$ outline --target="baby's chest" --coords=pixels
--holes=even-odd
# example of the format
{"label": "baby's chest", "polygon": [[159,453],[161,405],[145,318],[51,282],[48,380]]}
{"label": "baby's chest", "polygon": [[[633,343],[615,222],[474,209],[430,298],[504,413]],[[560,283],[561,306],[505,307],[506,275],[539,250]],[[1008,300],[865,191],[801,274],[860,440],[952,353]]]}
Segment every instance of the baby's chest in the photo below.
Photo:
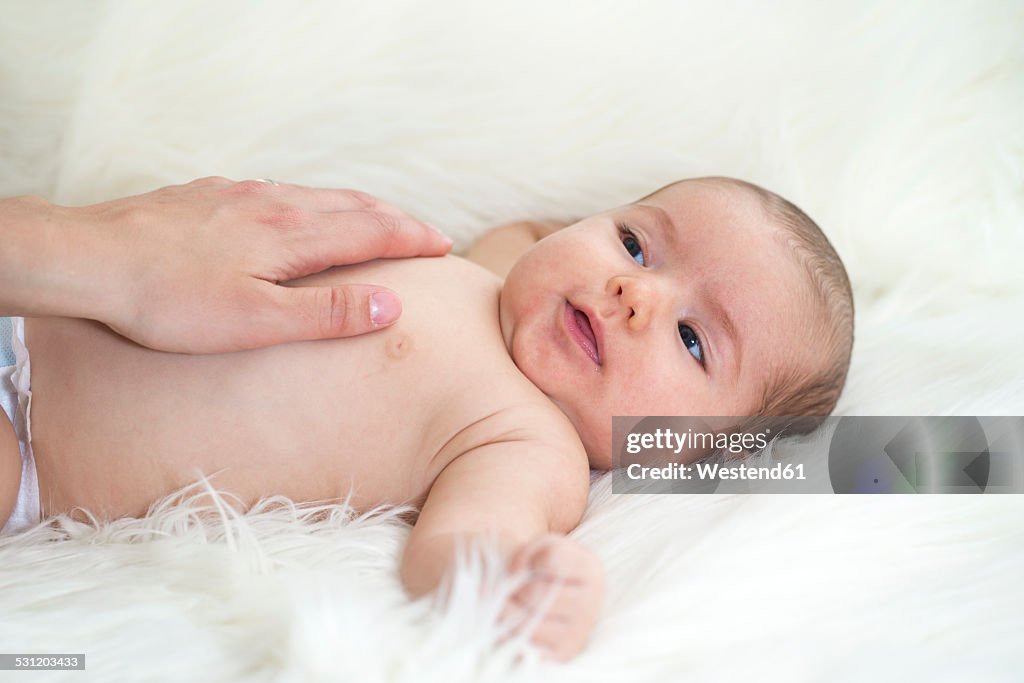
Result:
{"label": "baby's chest", "polygon": [[378,347],[362,355],[361,363],[331,371],[339,374],[306,394],[305,403],[310,407],[318,403],[326,408],[313,420],[292,419],[298,437],[306,441],[303,452],[320,454],[311,470],[338,480],[355,481],[368,498],[355,501],[361,506],[421,501],[442,471],[458,456],[485,443],[504,440],[518,431],[538,428],[538,421],[519,409],[517,416],[508,411],[538,397],[524,395],[522,381],[506,370],[474,353],[432,354],[415,335],[396,331],[380,338]]}
{"label": "baby's chest", "polygon": [[458,324],[413,313],[392,327],[361,337],[305,344],[299,353],[282,355],[279,371],[290,376],[291,394],[305,409],[321,415],[336,434],[346,433],[364,448],[385,440],[387,444],[400,444],[405,450],[415,445],[419,452],[429,451],[444,434],[497,411],[501,405],[520,400],[525,380],[509,358],[498,334],[479,321],[463,320]]}

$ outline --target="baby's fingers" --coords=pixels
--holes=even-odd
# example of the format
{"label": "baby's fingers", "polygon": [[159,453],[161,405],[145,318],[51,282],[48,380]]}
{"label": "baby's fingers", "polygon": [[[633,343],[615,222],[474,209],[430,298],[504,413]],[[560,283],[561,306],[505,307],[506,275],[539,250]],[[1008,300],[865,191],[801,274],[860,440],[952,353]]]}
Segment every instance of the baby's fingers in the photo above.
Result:
{"label": "baby's fingers", "polygon": [[577,606],[582,600],[583,595],[582,582],[578,579],[535,574],[533,578],[510,596],[510,602],[515,604],[522,608],[544,613],[549,612],[564,612]]}
{"label": "baby's fingers", "polygon": [[511,634],[527,633],[532,636],[535,630],[546,624],[567,624],[571,622],[589,622],[588,615],[592,611],[586,603],[586,593],[577,586],[567,586],[564,582],[557,579],[534,579],[510,595],[502,614],[501,621],[509,627]]}
{"label": "baby's fingers", "polygon": [[502,614],[501,622],[508,629],[504,639],[508,639],[525,634],[533,646],[539,649],[546,658],[565,661],[580,653],[584,648],[588,639],[590,629],[587,625],[574,618],[571,613],[558,614],[549,612],[541,616],[534,611],[510,602]]}
{"label": "baby's fingers", "polygon": [[572,566],[574,558],[578,551],[578,545],[565,537],[557,534],[546,534],[535,539],[521,549],[512,559],[509,565],[509,572],[529,571],[542,574],[555,575],[564,573],[564,568]]}
{"label": "baby's fingers", "polygon": [[555,619],[545,618],[537,627],[530,636],[531,643],[539,649],[548,658],[560,661],[568,661],[583,651],[589,639],[589,629],[582,624],[566,619]]}

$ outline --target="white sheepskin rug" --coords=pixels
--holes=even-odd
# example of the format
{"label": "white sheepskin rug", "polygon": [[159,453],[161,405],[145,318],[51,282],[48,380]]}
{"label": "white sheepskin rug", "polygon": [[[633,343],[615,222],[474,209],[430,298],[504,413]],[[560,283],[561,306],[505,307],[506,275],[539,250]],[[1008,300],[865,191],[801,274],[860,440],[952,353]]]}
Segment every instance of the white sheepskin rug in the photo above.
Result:
{"label": "white sheepskin rug", "polygon": [[[64,204],[88,203],[213,174],[368,190],[445,229],[462,249],[491,225],[519,218],[575,218],[632,200],[678,177],[716,174],[741,176],[788,196],[821,223],[847,264],[856,289],[857,338],[850,380],[837,413],[1024,415],[1024,6],[1019,2],[702,3],[662,2],[187,2],[0,2],[0,196],[34,193]],[[149,681],[1020,681],[1024,640],[1024,496],[613,495],[608,477],[596,479],[586,519],[575,535],[603,556],[611,584],[603,618],[586,653],[567,665],[546,664],[495,626],[499,593],[507,582],[491,563],[468,559],[445,600],[406,601],[395,568],[408,528],[395,511],[357,517],[341,506],[300,509],[276,499],[242,517],[201,506],[190,490],[141,519],[86,526],[66,520],[0,541],[0,652],[86,653],[86,672],[0,673],[0,680]],[[780,458],[823,447],[811,439],[778,447]]]}

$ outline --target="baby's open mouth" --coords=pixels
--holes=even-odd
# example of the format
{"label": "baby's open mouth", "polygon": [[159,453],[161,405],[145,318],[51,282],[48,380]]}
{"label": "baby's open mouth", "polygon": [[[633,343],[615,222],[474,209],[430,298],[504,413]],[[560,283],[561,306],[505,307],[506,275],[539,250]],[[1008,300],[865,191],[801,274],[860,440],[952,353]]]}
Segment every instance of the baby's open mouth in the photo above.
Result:
{"label": "baby's open mouth", "polygon": [[597,365],[601,365],[601,361],[596,337],[588,317],[584,312],[574,307],[567,301],[565,307],[565,317],[566,325],[570,335]]}

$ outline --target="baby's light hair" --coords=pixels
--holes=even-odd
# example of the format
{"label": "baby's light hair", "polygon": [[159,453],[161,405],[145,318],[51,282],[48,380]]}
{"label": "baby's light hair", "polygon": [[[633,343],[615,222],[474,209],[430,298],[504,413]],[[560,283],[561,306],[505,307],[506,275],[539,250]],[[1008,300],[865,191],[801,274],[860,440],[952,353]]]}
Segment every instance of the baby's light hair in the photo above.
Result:
{"label": "baby's light hair", "polygon": [[756,414],[761,417],[782,416],[801,417],[805,419],[788,421],[786,431],[793,434],[810,432],[820,425],[822,419],[834,410],[846,381],[854,339],[854,305],[851,285],[844,265],[833,246],[818,225],[796,205],[775,193],[755,184],[735,178],[718,176],[699,178],[681,182],[696,182],[745,190],[756,196],[769,219],[783,231],[784,238],[807,276],[808,288],[799,294],[823,314],[815,316],[813,324],[803,330],[806,339],[823,350],[824,362],[820,369],[811,371],[794,366],[774,368],[764,387]]}
{"label": "baby's light hair", "polygon": [[851,285],[844,264],[823,231],[804,211],[788,200],[773,192],[749,182],[727,178],[722,180],[751,191],[759,198],[765,211],[784,231],[788,243],[807,276],[810,287],[808,292],[824,315],[818,316],[814,326],[804,330],[807,339],[820,346],[824,353],[824,365],[815,373],[791,367],[778,369],[765,387],[757,414],[763,416],[805,416],[811,419],[789,424],[789,433],[805,433],[817,427],[822,419],[834,410],[846,381],[851,358],[854,336],[854,305]]}

